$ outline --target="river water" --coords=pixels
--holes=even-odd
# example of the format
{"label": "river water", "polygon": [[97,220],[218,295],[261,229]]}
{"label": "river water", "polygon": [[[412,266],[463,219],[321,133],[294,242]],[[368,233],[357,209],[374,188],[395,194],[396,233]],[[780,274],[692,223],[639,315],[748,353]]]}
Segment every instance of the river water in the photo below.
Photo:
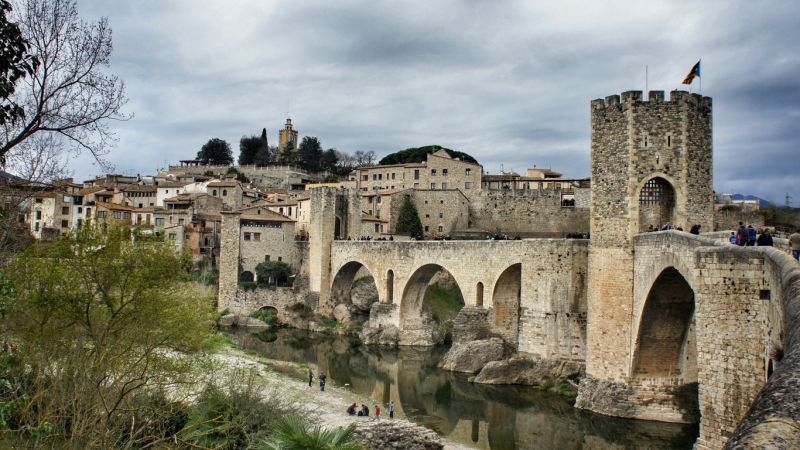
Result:
{"label": "river water", "polygon": [[411,420],[434,430],[442,436],[480,449],[493,450],[537,449],[544,450],[691,449],[699,433],[697,426],[611,418],[573,408],[574,400],[528,387],[479,385],[467,381],[468,375],[444,371],[437,367],[447,349],[443,347],[410,347],[392,348],[359,346],[350,338],[335,338],[299,330],[282,328],[253,335],[243,329],[225,330],[240,348],[254,351],[268,358],[309,364],[325,373],[340,386],[347,384],[358,394],[382,404],[383,416],[388,419],[388,401],[394,400],[396,410]]}

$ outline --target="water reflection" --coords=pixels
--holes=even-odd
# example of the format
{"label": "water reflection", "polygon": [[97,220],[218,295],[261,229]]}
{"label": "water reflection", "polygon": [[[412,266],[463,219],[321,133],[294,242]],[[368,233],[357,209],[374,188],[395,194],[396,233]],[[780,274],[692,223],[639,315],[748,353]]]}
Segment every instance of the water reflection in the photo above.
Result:
{"label": "water reflection", "polygon": [[447,349],[420,347],[384,348],[357,346],[350,339],[326,337],[294,329],[280,329],[252,335],[243,330],[229,330],[232,340],[242,348],[255,351],[269,358],[311,364],[341,385],[347,383],[360,395],[367,396],[386,405],[393,399],[397,410],[411,420],[424,425],[453,440],[481,449],[491,450],[554,449],[596,450],[627,449],[691,449],[698,435],[698,427],[654,422],[616,419],[575,409],[570,401],[552,394],[539,392],[529,387],[476,385],[467,381],[468,375],[443,371],[437,367]]}

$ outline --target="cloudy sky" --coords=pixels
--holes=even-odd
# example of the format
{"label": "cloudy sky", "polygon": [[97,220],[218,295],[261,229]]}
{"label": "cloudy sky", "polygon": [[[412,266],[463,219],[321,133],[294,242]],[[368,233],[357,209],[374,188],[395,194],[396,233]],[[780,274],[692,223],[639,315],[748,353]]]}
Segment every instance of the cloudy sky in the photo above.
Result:
{"label": "cloudy sky", "polygon": [[[649,66],[649,88],[667,91],[676,89],[693,65],[702,57],[702,94],[714,97],[714,188],[719,192],[747,193],[782,202],[787,191],[800,203],[800,4],[792,1],[427,1],[415,2],[335,1],[78,0],[80,14],[91,21],[106,15],[115,33],[111,71],[125,80],[132,121],[112,125],[120,141],[109,157],[119,172],[148,173],[182,159],[191,159],[208,139],[217,137],[230,141],[237,155],[239,137],[266,131],[274,144],[289,112],[299,136],[317,136],[325,146],[349,152],[374,150],[379,157],[404,148],[435,144],[472,154],[492,174],[502,169],[520,171],[533,166],[550,167],[571,177],[589,176],[589,102],[593,99],[645,87],[645,66]],[[100,169],[85,154],[71,162],[78,180],[98,175]]]}

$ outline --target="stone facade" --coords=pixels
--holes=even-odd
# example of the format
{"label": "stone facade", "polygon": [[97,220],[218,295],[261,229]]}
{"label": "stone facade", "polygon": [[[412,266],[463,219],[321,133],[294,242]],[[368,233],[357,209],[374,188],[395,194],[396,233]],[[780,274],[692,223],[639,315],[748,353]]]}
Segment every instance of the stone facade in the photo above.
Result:
{"label": "stone facade", "polygon": [[[721,211],[718,210],[714,212],[714,226],[713,231],[736,230],[740,221],[746,226],[749,224],[758,230],[763,228],[765,224],[763,216],[753,213]],[[711,229],[702,231],[712,231]]]}
{"label": "stone facade", "polygon": [[231,166],[248,177],[251,183],[257,186],[268,186],[281,189],[289,189],[298,180],[307,180],[313,182],[322,182],[328,173],[309,173],[295,167],[285,166],[269,166],[265,167],[249,166],[239,166],[199,165],[201,166],[169,166],[169,173],[180,174],[202,175],[209,170],[217,176],[223,176]]}
{"label": "stone facade", "polygon": [[518,234],[529,237],[563,237],[568,233],[585,233],[589,231],[589,210],[582,207],[561,207],[561,189],[534,189],[530,190],[483,190],[470,198],[468,228],[484,230],[492,234],[501,233],[512,235]]}

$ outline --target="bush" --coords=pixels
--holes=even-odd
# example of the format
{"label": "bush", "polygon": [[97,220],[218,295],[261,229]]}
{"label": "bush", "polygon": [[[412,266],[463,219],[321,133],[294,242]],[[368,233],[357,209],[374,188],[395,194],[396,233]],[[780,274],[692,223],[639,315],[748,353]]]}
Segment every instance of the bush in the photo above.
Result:
{"label": "bush", "polygon": [[254,291],[258,285],[254,282],[239,282],[239,286],[242,290],[247,291]]}
{"label": "bush", "polygon": [[313,309],[305,303],[301,302],[297,302],[289,307],[288,309],[293,312],[297,314],[303,319],[307,319],[313,315]]}
{"label": "bush", "polygon": [[266,309],[264,310],[258,310],[251,313],[249,317],[258,319],[266,323],[267,325],[272,326],[277,322],[278,318],[271,310]]}
{"label": "bush", "polygon": [[282,275],[289,277],[292,271],[290,265],[281,261],[266,261],[258,264],[255,269],[257,275],[259,280],[273,280],[273,283],[277,283],[277,279]]}

